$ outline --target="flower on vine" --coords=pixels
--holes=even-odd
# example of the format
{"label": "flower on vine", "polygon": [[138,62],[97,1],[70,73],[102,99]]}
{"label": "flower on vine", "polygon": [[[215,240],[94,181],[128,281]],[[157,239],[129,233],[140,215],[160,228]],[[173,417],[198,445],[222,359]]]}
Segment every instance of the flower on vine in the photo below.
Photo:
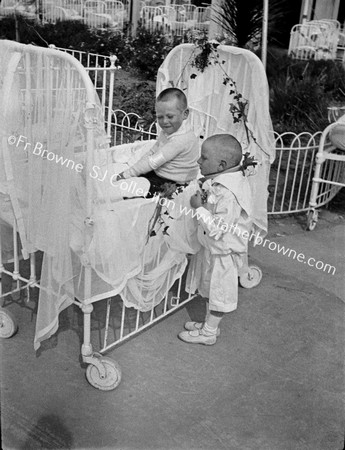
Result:
{"label": "flower on vine", "polygon": [[[179,186],[173,182],[167,182],[162,185],[162,189],[158,196],[158,201],[154,211],[153,215],[150,220],[148,229],[147,240],[148,243],[149,238],[157,235],[158,230],[163,226],[162,235],[169,235],[168,231],[169,227],[165,221],[165,219],[172,219],[166,206],[167,203],[163,202],[162,199],[172,199],[176,195],[184,191],[185,186]],[[169,216],[166,218],[164,216]]]}

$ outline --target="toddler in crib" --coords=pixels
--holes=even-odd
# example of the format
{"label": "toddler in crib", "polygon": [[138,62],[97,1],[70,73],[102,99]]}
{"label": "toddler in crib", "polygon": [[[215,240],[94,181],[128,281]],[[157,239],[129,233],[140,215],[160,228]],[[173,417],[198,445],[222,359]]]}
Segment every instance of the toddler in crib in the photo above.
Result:
{"label": "toddler in crib", "polygon": [[156,112],[158,123],[162,130],[156,142],[151,150],[127,170],[118,175],[118,179],[122,179],[133,177],[143,176],[149,180],[151,185],[150,192],[151,195],[161,190],[164,183],[175,183],[178,185],[183,185],[196,178],[199,169],[197,161],[200,153],[198,140],[193,131],[186,123],[189,113],[186,96],[180,89],[174,88],[169,88],[162,91],[158,96],[156,100]]}
{"label": "toddler in crib", "polygon": [[[194,286],[191,290],[197,289],[201,296],[208,298],[206,318],[204,322],[186,322],[184,331],[178,335],[181,340],[188,343],[211,345],[215,344],[220,332],[219,325],[225,313],[233,312],[237,307],[238,295],[238,270],[242,260],[241,255],[247,253],[248,242],[251,225],[252,203],[250,186],[241,166],[242,152],[240,143],[230,134],[218,134],[210,137],[204,141],[201,150],[201,156],[198,162],[201,172],[204,177],[201,181],[204,195],[199,191],[191,197],[190,202],[191,206],[196,209],[198,224],[197,236],[202,247],[191,262],[195,272]],[[189,274],[193,271],[190,266]]]}

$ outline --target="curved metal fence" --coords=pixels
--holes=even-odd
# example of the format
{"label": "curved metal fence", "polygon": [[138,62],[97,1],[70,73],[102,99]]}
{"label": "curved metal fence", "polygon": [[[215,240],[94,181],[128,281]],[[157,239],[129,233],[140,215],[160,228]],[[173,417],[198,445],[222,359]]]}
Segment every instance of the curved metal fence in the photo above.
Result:
{"label": "curved metal fence", "polygon": [[[316,154],[318,152],[322,131],[312,134],[306,132],[298,134],[287,132],[280,135],[275,132],[276,158],[271,167],[270,175],[268,209],[268,214],[273,215],[296,213],[305,212],[311,209],[309,204],[314,171]],[[344,171],[344,163],[340,161],[326,160],[321,169],[322,177],[325,181],[319,185],[319,194],[317,200],[317,208],[326,205],[339,191],[341,187],[329,184],[328,181],[337,181],[341,176]],[[330,143],[326,146],[332,151]]]}

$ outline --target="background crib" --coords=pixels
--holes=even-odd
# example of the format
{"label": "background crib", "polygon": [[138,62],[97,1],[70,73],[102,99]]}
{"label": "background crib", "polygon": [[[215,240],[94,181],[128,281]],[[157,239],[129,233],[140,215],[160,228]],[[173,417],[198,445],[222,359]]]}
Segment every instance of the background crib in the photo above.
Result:
{"label": "background crib", "polygon": [[321,135],[317,154],[315,160],[314,175],[312,179],[311,191],[309,203],[309,209],[307,219],[307,226],[310,231],[314,230],[318,221],[318,209],[329,201],[329,198],[333,198],[342,187],[345,187],[345,126],[344,117],[341,117],[339,120],[327,126]]}

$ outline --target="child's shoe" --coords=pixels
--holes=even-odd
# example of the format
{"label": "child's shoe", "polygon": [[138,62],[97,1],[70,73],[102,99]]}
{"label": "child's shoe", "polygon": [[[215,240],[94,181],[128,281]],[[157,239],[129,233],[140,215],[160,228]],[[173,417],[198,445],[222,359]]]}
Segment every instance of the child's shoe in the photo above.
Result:
{"label": "child's shoe", "polygon": [[204,328],[200,328],[202,329],[195,329],[191,331],[184,331],[180,333],[179,333],[178,337],[183,341],[187,343],[199,344],[210,345],[214,345],[216,342],[217,338],[216,333],[214,334],[210,334],[212,333],[205,332]]}
{"label": "child's shoe", "polygon": [[[187,331],[191,331],[198,330],[202,329],[202,328],[204,324],[203,322],[199,322],[189,321],[185,323],[184,327]],[[220,330],[221,329],[217,328],[217,332],[216,336],[218,337],[220,334]]]}

